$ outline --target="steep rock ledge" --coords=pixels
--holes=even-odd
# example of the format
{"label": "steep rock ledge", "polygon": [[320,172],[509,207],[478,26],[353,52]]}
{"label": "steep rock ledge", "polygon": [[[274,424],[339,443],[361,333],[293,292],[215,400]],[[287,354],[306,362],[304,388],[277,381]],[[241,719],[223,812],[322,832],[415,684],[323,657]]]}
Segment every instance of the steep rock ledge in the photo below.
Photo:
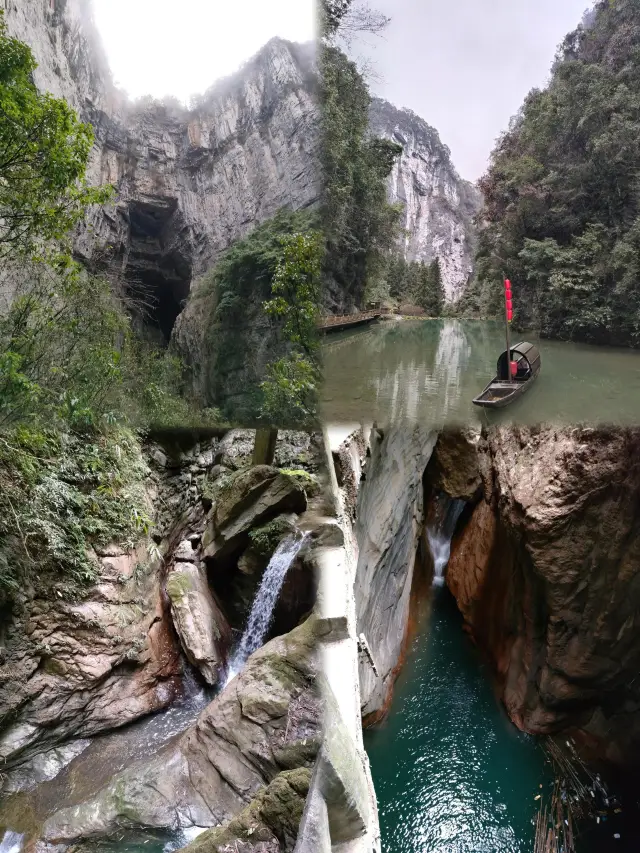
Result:
{"label": "steep rock ledge", "polygon": [[315,691],[315,679],[317,671],[315,621],[311,619],[288,635],[274,639],[251,657],[246,667],[201,714],[195,724],[174,744],[168,746],[149,762],[143,760],[119,776],[92,801],[57,813],[45,824],[44,835],[49,842],[60,843],[82,838],[109,837],[115,830],[148,827],[175,829],[193,826],[217,826],[237,815],[270,783],[283,771],[311,765],[318,749],[321,726],[320,704]]}
{"label": "steep rock ledge", "polygon": [[410,595],[418,543],[423,529],[424,515],[422,478],[437,438],[437,433],[417,427],[412,429],[393,427],[383,434],[374,431],[371,441],[371,459],[367,462],[366,485],[359,493],[355,534],[359,549],[355,584],[357,623],[362,645],[359,674],[363,717],[374,719],[382,713],[389,698],[404,641],[409,613]]}
{"label": "steep rock ledge", "polygon": [[616,762],[629,763],[640,761],[640,644],[637,631],[640,612],[640,431],[633,429],[541,428],[496,428],[488,430],[478,450],[485,490],[463,531],[454,542],[446,579],[474,636],[491,657],[499,676],[503,701],[512,719],[520,728],[535,733],[552,733],[568,728],[579,729],[584,745],[595,754]]}
{"label": "steep rock ledge", "polygon": [[472,220],[482,207],[481,194],[475,186],[459,177],[451,162],[449,149],[442,143],[436,130],[408,109],[399,109],[379,98],[374,98],[370,110],[371,131],[377,136],[389,139],[403,147],[402,154],[394,165],[388,186],[390,200],[394,203],[401,203],[404,211],[402,223],[405,231],[401,244],[406,260],[428,263],[439,258],[447,301],[454,302],[460,297],[472,274],[475,248],[475,229]]}

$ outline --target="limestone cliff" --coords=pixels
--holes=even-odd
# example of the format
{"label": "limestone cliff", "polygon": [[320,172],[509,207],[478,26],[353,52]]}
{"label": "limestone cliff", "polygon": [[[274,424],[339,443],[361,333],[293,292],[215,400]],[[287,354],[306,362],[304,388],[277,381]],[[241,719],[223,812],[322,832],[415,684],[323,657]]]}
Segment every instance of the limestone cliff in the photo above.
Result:
{"label": "limestone cliff", "polygon": [[150,302],[148,322],[167,340],[190,292],[192,281],[210,267],[222,251],[285,205],[298,210],[313,205],[321,193],[315,155],[318,143],[314,97],[314,48],[273,39],[235,74],[216,83],[187,109],[176,103],[130,102],[114,86],[92,17],[90,0],[10,2],[5,13],[10,33],[31,45],[39,65],[34,79],[41,89],[66,98],[95,129],[96,139],[87,176],[91,183],[114,183],[118,192],[113,206],[94,210],[77,236],[75,247],[78,257],[123,279],[127,287]]}
{"label": "limestone cliff", "polygon": [[389,180],[389,198],[394,203],[401,202],[404,209],[402,224],[405,232],[401,244],[406,260],[426,262],[439,258],[447,301],[454,302],[460,297],[473,271],[474,231],[472,220],[481,208],[481,195],[474,185],[460,178],[451,162],[449,149],[442,143],[436,130],[409,109],[399,109],[378,97],[372,100],[370,113],[371,129],[376,136],[390,139],[402,146],[403,152],[395,164]]}

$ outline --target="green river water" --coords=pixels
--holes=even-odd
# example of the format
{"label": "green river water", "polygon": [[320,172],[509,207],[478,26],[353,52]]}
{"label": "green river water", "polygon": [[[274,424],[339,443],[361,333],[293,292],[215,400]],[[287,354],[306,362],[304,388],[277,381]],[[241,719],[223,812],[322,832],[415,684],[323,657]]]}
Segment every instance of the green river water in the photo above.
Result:
{"label": "green river water", "polygon": [[378,800],[384,853],[531,853],[538,794],[548,790],[553,777],[536,740],[517,731],[508,720],[494,694],[489,669],[462,629],[462,619],[447,588],[434,588],[431,612],[423,614],[405,665],[396,684],[391,712],[382,725],[364,734]]}
{"label": "green river water", "polygon": [[[550,794],[553,776],[538,740],[518,731],[509,721],[493,690],[490,668],[463,630],[461,616],[447,587],[434,587],[430,601],[425,603],[407,659],[396,684],[390,713],[382,725],[365,732],[365,746],[370,759],[379,808],[383,853],[532,853],[539,794]],[[626,798],[624,814],[597,825],[592,821],[581,827],[576,853],[638,853],[640,849],[640,811],[631,796]]]}
{"label": "green river water", "polygon": [[640,351],[541,340],[531,333],[520,335],[512,343],[524,338],[538,344],[541,352],[542,371],[525,396],[500,412],[488,412],[475,406],[471,402],[495,375],[497,358],[505,348],[504,328],[498,323],[474,320],[383,320],[369,327],[328,335],[323,346],[325,379],[322,394],[321,414],[325,423],[402,422],[432,425],[512,421],[528,424],[545,422],[572,423],[582,422],[640,424]]}

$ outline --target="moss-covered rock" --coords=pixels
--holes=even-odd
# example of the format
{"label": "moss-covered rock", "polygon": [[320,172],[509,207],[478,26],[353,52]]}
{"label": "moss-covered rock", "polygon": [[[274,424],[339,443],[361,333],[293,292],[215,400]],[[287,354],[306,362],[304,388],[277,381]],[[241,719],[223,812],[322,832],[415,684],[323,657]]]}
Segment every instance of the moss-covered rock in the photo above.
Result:
{"label": "moss-covered rock", "polygon": [[247,853],[256,853],[266,851],[276,853],[289,853],[294,849],[311,779],[311,771],[307,768],[298,768],[278,775],[267,787],[260,791],[253,801],[239,814],[224,826],[207,831],[201,835],[184,850],[190,853],[226,853],[237,850]]}

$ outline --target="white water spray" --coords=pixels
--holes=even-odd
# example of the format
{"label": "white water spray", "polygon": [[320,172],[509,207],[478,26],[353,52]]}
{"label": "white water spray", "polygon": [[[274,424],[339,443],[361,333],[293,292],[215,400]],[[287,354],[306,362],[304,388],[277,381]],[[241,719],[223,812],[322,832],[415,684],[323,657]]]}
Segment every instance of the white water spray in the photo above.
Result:
{"label": "white water spray", "polygon": [[275,606],[284,582],[287,572],[301,549],[309,534],[292,534],[282,541],[274,553],[266,569],[255,599],[248,622],[239,645],[230,662],[225,686],[240,673],[249,657],[262,646],[272,621]]}
{"label": "white water spray", "polygon": [[427,528],[427,536],[434,562],[434,585],[439,586],[444,585],[444,573],[450,557],[451,543],[457,522],[465,505],[463,500],[449,498],[443,495],[438,498],[436,517],[432,525]]}
{"label": "white water spray", "polygon": [[20,853],[24,836],[15,832],[8,830],[5,833],[0,842],[0,853]]}

